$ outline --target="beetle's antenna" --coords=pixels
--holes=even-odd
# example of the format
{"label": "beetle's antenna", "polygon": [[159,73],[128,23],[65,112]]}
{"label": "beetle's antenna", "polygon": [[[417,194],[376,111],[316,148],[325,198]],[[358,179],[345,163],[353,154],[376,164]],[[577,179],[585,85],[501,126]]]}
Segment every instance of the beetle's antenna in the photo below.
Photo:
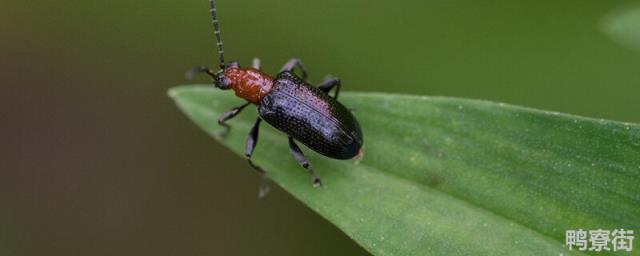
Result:
{"label": "beetle's antenna", "polygon": [[223,45],[220,34],[220,29],[217,17],[217,13],[215,0],[209,0],[210,5],[210,9],[213,27],[214,27],[214,31],[219,58],[220,64],[219,64],[221,69],[225,69],[225,67]]}

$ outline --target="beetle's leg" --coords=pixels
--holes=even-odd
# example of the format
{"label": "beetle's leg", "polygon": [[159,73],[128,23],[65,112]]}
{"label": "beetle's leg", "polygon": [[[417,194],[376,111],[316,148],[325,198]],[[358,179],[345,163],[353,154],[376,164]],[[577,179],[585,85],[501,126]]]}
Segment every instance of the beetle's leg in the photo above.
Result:
{"label": "beetle's leg", "polygon": [[254,125],[251,129],[246,141],[245,148],[245,155],[247,159],[250,166],[261,175],[261,182],[259,188],[259,198],[264,198],[269,191],[269,187],[267,183],[266,171],[259,166],[254,164],[251,159],[252,154],[257,144],[259,132],[259,126],[262,118],[258,117]]}
{"label": "beetle's leg", "polygon": [[259,126],[262,120],[260,117],[257,117],[256,121],[251,129],[246,141],[245,148],[245,155],[247,158],[251,158],[253,152],[257,144],[257,142],[259,134]]}
{"label": "beetle's leg", "polygon": [[303,80],[306,82],[307,82],[308,77],[307,72],[305,67],[300,60],[296,58],[292,58],[284,65],[280,71],[280,72],[287,71],[292,72],[296,67],[301,71]]}
{"label": "beetle's leg", "polygon": [[190,80],[194,79],[195,75],[201,73],[205,73],[215,79],[215,75],[213,71],[209,68],[205,66],[197,66],[186,71],[185,74],[185,78],[188,80]]}
{"label": "beetle's leg", "polygon": [[303,168],[307,169],[311,177],[313,186],[316,187],[321,186],[322,184],[320,179],[311,168],[309,163],[304,156],[304,155],[298,146],[297,146],[292,137],[289,136],[289,146],[292,154],[295,159]]}
{"label": "beetle's leg", "polygon": [[254,58],[252,61],[252,67],[255,69],[260,70],[261,66],[261,60],[258,58]]}
{"label": "beetle's leg", "polygon": [[234,61],[230,61],[228,65],[228,67],[234,68],[238,68],[240,66],[238,61],[232,60]]}
{"label": "beetle's leg", "polygon": [[226,136],[230,130],[231,127],[227,124],[225,122],[230,119],[234,117],[239,113],[247,106],[251,103],[249,102],[246,103],[240,106],[234,108],[222,114],[218,119],[218,124],[222,126],[223,126],[223,130],[218,132],[214,133],[215,136],[222,137]]}
{"label": "beetle's leg", "polygon": [[341,88],[341,81],[339,78],[331,76],[327,76],[326,78],[325,76],[325,81],[319,84],[318,88],[328,94],[333,87],[337,88],[335,89],[334,98],[336,99],[338,98],[339,92]]}
{"label": "beetle's leg", "polygon": [[268,179],[266,175],[266,171],[259,166],[254,164],[250,158],[246,159],[248,160],[249,165],[261,175],[261,179],[260,182],[258,195],[259,199],[263,198],[269,193],[270,189],[269,185],[268,184]]}

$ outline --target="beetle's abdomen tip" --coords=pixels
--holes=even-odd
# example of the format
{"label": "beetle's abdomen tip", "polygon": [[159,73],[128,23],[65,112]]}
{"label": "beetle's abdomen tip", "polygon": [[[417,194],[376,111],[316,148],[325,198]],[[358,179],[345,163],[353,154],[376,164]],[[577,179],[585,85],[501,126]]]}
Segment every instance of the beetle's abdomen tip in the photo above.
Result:
{"label": "beetle's abdomen tip", "polygon": [[357,158],[359,157],[359,155],[363,154],[363,148],[361,142],[362,141],[354,141],[348,145],[343,147],[344,149],[338,158],[341,159],[345,160]]}
{"label": "beetle's abdomen tip", "polygon": [[357,154],[352,158],[351,159],[355,162],[353,163],[357,164],[363,159],[364,155],[364,148],[362,145],[359,149]]}

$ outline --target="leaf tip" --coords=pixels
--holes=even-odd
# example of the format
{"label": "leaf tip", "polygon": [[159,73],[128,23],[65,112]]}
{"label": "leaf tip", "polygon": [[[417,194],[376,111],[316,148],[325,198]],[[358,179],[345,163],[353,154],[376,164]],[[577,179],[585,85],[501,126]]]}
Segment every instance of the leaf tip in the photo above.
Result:
{"label": "leaf tip", "polygon": [[179,92],[178,93],[178,88],[174,87],[175,88],[171,88],[167,90],[167,94],[170,98],[175,99],[177,96]]}

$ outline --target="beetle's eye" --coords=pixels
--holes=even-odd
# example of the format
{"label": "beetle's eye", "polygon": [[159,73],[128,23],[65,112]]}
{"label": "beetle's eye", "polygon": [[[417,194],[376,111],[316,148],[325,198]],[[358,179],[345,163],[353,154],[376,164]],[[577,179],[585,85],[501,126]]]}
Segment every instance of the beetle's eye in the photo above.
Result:
{"label": "beetle's eye", "polygon": [[215,86],[221,89],[229,89],[230,85],[230,81],[226,77],[223,70],[220,70],[220,71],[216,73],[214,82]]}

